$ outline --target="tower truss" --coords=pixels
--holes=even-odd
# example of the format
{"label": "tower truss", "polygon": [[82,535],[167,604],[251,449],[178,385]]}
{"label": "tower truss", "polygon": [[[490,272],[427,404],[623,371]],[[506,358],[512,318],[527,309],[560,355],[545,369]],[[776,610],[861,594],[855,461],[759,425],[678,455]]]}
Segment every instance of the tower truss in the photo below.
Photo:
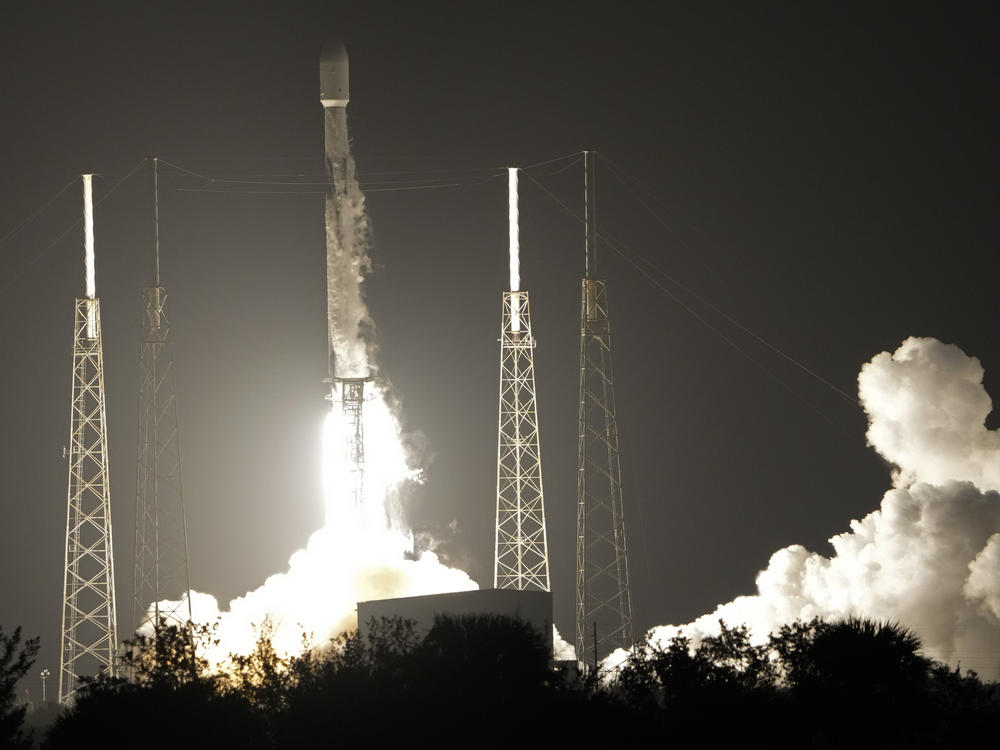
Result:
{"label": "tower truss", "polygon": [[92,297],[76,298],[75,311],[71,421],[68,455],[68,493],[60,658],[59,703],[71,703],[84,675],[115,674],[117,642],[113,555],[102,344],[99,300]]}
{"label": "tower truss", "polygon": [[580,360],[578,429],[576,619],[576,651],[578,660],[595,665],[615,648],[629,648],[633,642],[631,599],[629,579],[611,348],[611,331],[605,281],[596,278],[596,232],[594,218],[593,152],[586,152],[587,244],[587,274],[581,285]]}
{"label": "tower truss", "polygon": [[371,377],[353,378],[335,378],[328,379],[331,385],[330,401],[340,405],[345,423],[344,443],[345,461],[351,495],[355,508],[363,508],[365,504],[364,476],[365,470],[364,403],[373,397],[373,387],[369,385],[366,393],[366,384],[374,384],[375,378]]}
{"label": "tower truss", "polygon": [[139,415],[137,449],[136,512],[132,603],[132,624],[138,629],[154,633],[161,624],[185,628],[192,619],[188,565],[188,552],[173,360],[168,343],[169,321],[166,311],[167,290],[160,282],[157,167],[158,159],[151,158],[153,184],[153,285],[142,288],[142,340],[139,359]]}
{"label": "tower truss", "polygon": [[548,561],[533,356],[535,342],[531,330],[528,292],[514,291],[503,293],[501,342],[498,443],[496,537],[494,587],[504,588],[549,590],[549,566]]}
{"label": "tower truss", "polygon": [[166,312],[167,290],[163,285],[142,288],[143,335],[139,359],[139,413],[137,459],[136,515],[132,604],[132,623],[138,629],[153,633],[161,623],[185,628],[192,617],[191,613],[187,539],[173,363],[168,343],[169,324]]}

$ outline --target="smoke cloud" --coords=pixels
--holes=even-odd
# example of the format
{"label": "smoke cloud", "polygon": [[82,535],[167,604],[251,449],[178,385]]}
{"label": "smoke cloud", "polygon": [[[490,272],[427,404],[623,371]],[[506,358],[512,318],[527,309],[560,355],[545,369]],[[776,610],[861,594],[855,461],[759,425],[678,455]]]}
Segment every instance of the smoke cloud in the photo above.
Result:
{"label": "smoke cloud", "polygon": [[342,377],[367,377],[374,363],[374,326],[363,295],[363,281],[372,268],[369,254],[371,227],[365,208],[365,197],[357,181],[355,161],[349,147],[346,107],[330,107],[324,109],[327,148],[326,155],[327,171],[331,184],[326,203],[327,277],[327,303],[330,364],[330,375]]}
{"label": "smoke cloud", "polygon": [[[731,625],[746,623],[757,643],[764,641],[769,633],[796,619],[862,617],[897,621],[918,633],[928,656],[975,669],[988,680],[1000,677],[1000,494],[1000,435],[984,425],[993,405],[982,384],[983,366],[958,348],[931,338],[908,338],[894,353],[882,352],[861,368],[858,392],[869,419],[868,444],[894,465],[893,486],[884,495],[879,509],[849,524],[851,529],[830,538],[834,553],[826,557],[796,544],[777,551],[756,578],[757,595],[742,596],[683,626],[658,626],[647,633],[647,641],[660,644],[681,633],[696,640],[719,631],[719,619]],[[620,662],[626,654],[619,651],[609,657],[609,665]]]}

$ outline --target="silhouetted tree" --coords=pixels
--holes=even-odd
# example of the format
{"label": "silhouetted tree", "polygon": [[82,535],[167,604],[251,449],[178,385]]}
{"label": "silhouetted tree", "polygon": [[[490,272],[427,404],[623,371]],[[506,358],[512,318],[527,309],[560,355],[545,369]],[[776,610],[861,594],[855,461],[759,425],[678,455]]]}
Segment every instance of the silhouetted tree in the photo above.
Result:
{"label": "silhouetted tree", "polygon": [[22,644],[21,639],[21,628],[17,627],[10,635],[6,635],[0,625],[0,747],[20,748],[30,746],[30,739],[23,734],[22,728],[26,707],[16,705],[16,683],[25,676],[33,663],[39,648],[39,638],[29,639]]}
{"label": "silhouetted tree", "polygon": [[45,737],[43,748],[79,748],[82,737],[104,748],[160,748],[176,750],[177,746],[263,748],[270,746],[262,723],[245,697],[235,692],[226,692],[219,677],[207,674],[205,660],[195,657],[191,630],[160,623],[155,638],[139,635],[132,641],[125,641],[123,672],[131,677],[102,677],[85,680],[72,705],[61,714]]}
{"label": "silhouetted tree", "polygon": [[392,738],[404,739],[412,728],[410,718],[413,714],[412,697],[412,655],[420,641],[412,621],[399,618],[383,618],[370,622],[365,636],[357,630],[336,636],[327,647],[313,650],[289,661],[284,710],[279,716],[276,734],[277,747],[305,747],[327,742],[334,738],[339,742],[358,742]]}
{"label": "silhouetted tree", "polygon": [[771,638],[771,643],[779,658],[790,704],[789,716],[797,721],[800,734],[810,738],[815,747],[839,747],[846,743],[869,742],[892,748],[925,737],[931,728],[934,714],[929,687],[931,661],[919,653],[921,645],[915,634],[898,624],[851,618],[843,621],[827,622],[818,620],[786,626]]}
{"label": "silhouetted tree", "polygon": [[688,638],[680,636],[663,645],[635,651],[620,671],[613,685],[626,702],[644,712],[644,719],[660,731],[687,742],[708,736],[717,742],[745,738],[760,721],[767,721],[774,709],[776,671],[767,645],[752,645],[746,626],[732,628],[720,621],[720,635],[705,638],[695,647]]}

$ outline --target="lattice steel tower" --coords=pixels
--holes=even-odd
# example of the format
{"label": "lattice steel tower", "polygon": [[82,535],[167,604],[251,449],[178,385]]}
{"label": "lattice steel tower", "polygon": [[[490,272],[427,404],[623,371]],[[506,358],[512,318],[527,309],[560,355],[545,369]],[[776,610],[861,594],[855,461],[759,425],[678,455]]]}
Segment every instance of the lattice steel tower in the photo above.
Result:
{"label": "lattice steel tower", "polygon": [[503,293],[501,333],[495,567],[494,588],[535,589],[549,591],[549,575],[534,371],[533,354],[536,345],[531,330],[528,292],[520,290],[517,191],[517,170],[509,169],[510,248],[510,275],[511,291]]}
{"label": "lattice steel tower", "polygon": [[137,461],[136,515],[132,607],[132,625],[137,629],[144,626],[155,630],[161,622],[184,628],[191,619],[188,555],[175,390],[173,358],[168,344],[169,322],[166,313],[167,289],[161,284],[159,257],[157,159],[153,157],[153,246],[152,285],[142,288],[142,340],[139,359],[139,409]]}
{"label": "lattice steel tower", "polygon": [[632,617],[621,481],[611,348],[611,332],[608,309],[606,283],[596,276],[596,244],[594,151],[585,153],[586,274],[581,285],[581,297],[577,515],[576,632],[576,653],[579,661],[595,664],[617,647],[629,648],[633,644]]}
{"label": "lattice steel tower", "polygon": [[343,448],[349,488],[355,510],[363,509],[366,505],[365,488],[365,447],[364,424],[364,404],[373,398],[376,378],[371,376],[350,378],[333,377],[326,380],[332,386],[328,398],[334,406],[340,405],[345,423]]}
{"label": "lattice steel tower", "polygon": [[85,238],[86,298],[76,298],[75,309],[71,420],[68,460],[67,518],[60,655],[59,703],[71,703],[83,675],[115,674],[117,642],[113,553],[100,306],[96,293],[94,266],[93,213],[91,175],[83,175]]}

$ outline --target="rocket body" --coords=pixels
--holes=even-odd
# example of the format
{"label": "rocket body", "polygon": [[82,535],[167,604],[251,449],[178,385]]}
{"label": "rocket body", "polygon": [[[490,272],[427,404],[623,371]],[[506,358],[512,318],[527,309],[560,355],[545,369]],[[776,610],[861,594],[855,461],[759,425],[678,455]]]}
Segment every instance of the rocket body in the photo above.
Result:
{"label": "rocket body", "polygon": [[324,108],[333,107],[346,108],[349,101],[349,70],[347,53],[343,43],[337,39],[332,39],[324,48],[321,54],[320,65],[320,94],[321,102]]}
{"label": "rocket body", "polygon": [[346,110],[349,99],[349,75],[347,54],[342,43],[335,40],[326,45],[320,58],[320,99],[324,110],[325,132],[325,161],[329,185],[326,202],[327,296],[329,362],[329,378],[363,378],[371,375],[370,350],[373,327],[362,292],[362,283],[371,266],[367,251],[370,240],[370,227],[364,205],[364,198],[357,181],[355,163],[350,151]]}

